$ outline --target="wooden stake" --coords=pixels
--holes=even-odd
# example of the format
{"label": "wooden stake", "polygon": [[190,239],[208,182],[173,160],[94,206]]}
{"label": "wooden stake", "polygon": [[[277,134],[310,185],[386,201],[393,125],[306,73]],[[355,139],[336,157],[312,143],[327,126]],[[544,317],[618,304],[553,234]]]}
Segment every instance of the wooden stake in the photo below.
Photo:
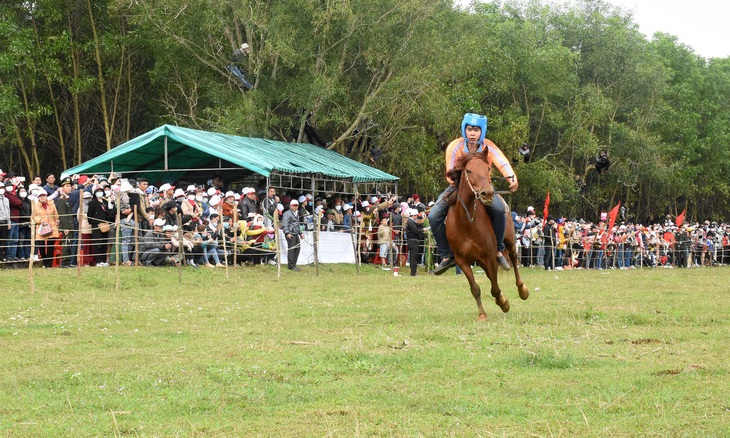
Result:
{"label": "wooden stake", "polygon": [[34,274],[33,270],[36,250],[35,245],[36,233],[36,229],[35,216],[34,218],[35,211],[32,211],[30,220],[31,232],[31,247],[29,263],[29,274],[31,294],[34,295],[35,293],[34,278]]}
{"label": "wooden stake", "polygon": [[234,248],[234,252],[233,257],[234,263],[234,267],[238,266],[237,262],[238,232],[238,211],[236,207],[233,212],[233,226]]}
{"label": "wooden stake", "polygon": [[139,246],[138,248],[139,240],[139,233],[138,210],[138,205],[135,205],[133,210],[134,226],[135,224],[134,230],[134,234],[135,248],[134,252],[135,256],[135,267],[139,267]]}
{"label": "wooden stake", "polygon": [[358,253],[356,240],[352,228],[349,232],[351,236],[352,245],[353,247],[355,260],[356,270],[356,274],[359,275],[359,264],[357,263],[358,259]]}
{"label": "wooden stake", "polygon": [[181,218],[181,214],[178,213],[176,216],[177,220],[177,227],[179,241],[178,244],[178,253],[180,257],[180,260],[178,264],[178,275],[179,283],[182,284],[182,270],[184,259],[185,261],[183,246],[183,238]]}
{"label": "wooden stake", "polygon": [[119,291],[120,281],[119,269],[121,264],[119,258],[120,254],[119,249],[120,244],[121,224],[120,217],[121,219],[121,212],[120,203],[121,193],[117,191],[115,195],[117,209],[116,213],[115,224],[115,274],[116,280],[115,291],[118,295]]}
{"label": "wooden stake", "polygon": [[313,233],[313,241],[314,257],[316,277],[319,275],[319,271],[318,266],[319,268],[318,259],[319,259],[318,252],[320,232],[321,219],[319,213],[315,212],[315,219],[314,221],[315,225],[315,229]]}
{"label": "wooden stake", "polygon": [[77,220],[78,224],[77,235],[77,254],[76,258],[77,270],[77,278],[80,278],[81,274],[81,267],[83,259],[82,254],[82,227],[84,215],[83,208],[84,207],[83,200],[83,195],[84,191],[81,190],[79,202],[79,206],[77,212]]}
{"label": "wooden stake", "polygon": [[220,231],[223,243],[224,257],[225,262],[226,278],[228,281],[229,277],[229,267],[227,250],[225,230],[222,225],[223,221],[223,215],[219,216],[220,220],[218,226],[219,231]]}
{"label": "wooden stake", "polygon": [[274,214],[274,226],[275,238],[276,250],[277,272],[277,277],[280,278],[281,276],[281,251],[280,240],[279,231],[280,233],[279,224],[279,213],[278,208]]}

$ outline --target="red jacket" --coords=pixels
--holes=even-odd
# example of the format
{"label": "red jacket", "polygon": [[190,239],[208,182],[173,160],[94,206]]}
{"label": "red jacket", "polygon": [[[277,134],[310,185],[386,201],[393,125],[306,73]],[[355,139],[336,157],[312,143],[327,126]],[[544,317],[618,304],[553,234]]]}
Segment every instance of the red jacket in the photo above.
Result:
{"label": "red jacket", "polygon": [[7,192],[6,191],[5,196],[9,201],[10,211],[10,217],[12,222],[18,223],[20,220],[20,208],[22,205],[22,200],[15,193]]}

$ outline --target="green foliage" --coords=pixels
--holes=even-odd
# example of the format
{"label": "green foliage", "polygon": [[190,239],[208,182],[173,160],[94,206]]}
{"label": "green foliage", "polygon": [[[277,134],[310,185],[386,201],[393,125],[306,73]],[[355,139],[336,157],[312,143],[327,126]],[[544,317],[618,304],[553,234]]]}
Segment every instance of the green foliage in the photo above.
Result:
{"label": "green foliage", "polygon": [[[512,199],[516,206],[539,203],[550,189],[556,214],[595,217],[621,200],[633,219],[647,220],[688,209],[690,219],[727,217],[730,212],[730,152],[730,60],[704,60],[671,35],[657,34],[650,42],[640,33],[630,14],[601,0],[584,0],[571,5],[553,6],[534,1],[475,3],[472,11],[458,10],[447,0],[354,0],[348,1],[188,0],[31,2],[12,0],[0,5],[0,154],[14,171],[29,173],[83,161],[114,145],[164,123],[281,140],[306,141],[303,128],[307,118],[330,148],[366,163],[372,146],[384,150],[377,166],[402,178],[401,191],[436,196],[444,186],[441,149],[459,134],[460,117],[467,111],[485,113],[489,119],[489,135],[512,160],[519,161],[517,146],[527,141],[533,151],[533,163],[516,165],[522,188]],[[226,68],[233,50],[245,41],[253,48],[242,67],[256,90],[243,94]],[[613,163],[609,172],[599,176],[591,166],[598,151],[607,150]],[[580,192],[575,178],[588,185]]]}

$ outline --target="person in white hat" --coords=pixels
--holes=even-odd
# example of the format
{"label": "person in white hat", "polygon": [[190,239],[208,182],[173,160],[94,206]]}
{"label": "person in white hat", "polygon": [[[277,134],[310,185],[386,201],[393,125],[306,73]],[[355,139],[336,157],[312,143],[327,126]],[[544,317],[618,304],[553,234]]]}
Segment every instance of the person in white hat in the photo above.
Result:
{"label": "person in white hat", "polygon": [[258,205],[258,201],[255,189],[251,187],[245,187],[242,192],[243,196],[241,200],[238,205],[238,209],[240,213],[239,219],[242,220],[249,221],[254,215],[259,214]]}
{"label": "person in white hat", "polygon": [[352,230],[353,222],[353,216],[352,218],[353,209],[352,205],[348,204],[344,204],[342,208],[343,212],[342,227],[345,232],[349,232]]}
{"label": "person in white hat", "polygon": [[226,192],[219,212],[222,217],[221,220],[224,218],[228,218],[232,219],[234,215],[234,211],[237,207],[237,204],[235,200],[235,192],[231,191]]}
{"label": "person in white hat", "polygon": [[144,236],[140,239],[139,247],[140,257],[140,263],[146,266],[159,266],[163,265],[173,251],[171,239],[166,236],[163,232],[163,227],[170,227],[174,230],[174,226],[166,225],[166,220],[162,218],[158,218],[153,221],[153,228],[147,231]]}
{"label": "person in white hat", "polygon": [[289,210],[284,213],[282,220],[282,230],[285,235],[288,249],[287,256],[288,269],[297,272],[301,271],[296,265],[300,251],[301,241],[304,237],[301,231],[298,212],[299,206],[299,202],[296,200],[290,200]]}
{"label": "person in white hat", "polygon": [[405,238],[407,243],[409,259],[410,271],[410,276],[416,276],[417,272],[417,268],[420,261],[421,251],[421,246],[424,240],[423,222],[415,220],[418,214],[418,210],[412,208],[407,210],[405,218],[404,216],[405,226]]}
{"label": "person in white hat", "polygon": [[229,65],[227,66],[227,70],[237,78],[239,82],[239,85],[244,91],[254,89],[253,85],[246,80],[244,72],[241,68],[251,50],[249,45],[247,43],[243,43],[239,48],[233,51]]}
{"label": "person in white hat", "polygon": [[[122,257],[122,264],[126,266],[131,266],[130,253],[130,247],[135,225],[133,208],[129,195],[134,189],[127,179],[123,179],[118,185],[114,185],[114,191],[119,194],[119,203],[118,207],[120,211],[121,220],[120,221],[121,227],[120,231],[121,237],[121,244],[120,253]],[[114,196],[116,202],[116,194]]]}
{"label": "person in white hat", "polygon": [[173,195],[176,187],[168,183],[166,183],[161,185],[159,189],[160,199],[160,203],[163,204],[167,201],[174,199]]}

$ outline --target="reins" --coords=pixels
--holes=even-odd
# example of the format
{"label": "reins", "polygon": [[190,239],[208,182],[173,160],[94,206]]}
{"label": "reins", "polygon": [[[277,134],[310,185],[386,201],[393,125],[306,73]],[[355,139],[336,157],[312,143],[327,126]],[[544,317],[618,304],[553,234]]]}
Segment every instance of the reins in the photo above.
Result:
{"label": "reins", "polygon": [[468,185],[474,196],[473,209],[472,215],[471,216],[465,203],[457,191],[457,198],[461,204],[464,209],[468,219],[470,223],[473,223],[476,217],[476,213],[477,201],[478,197],[476,191],[471,184],[469,180],[468,173],[464,170],[464,174],[465,174]]}

